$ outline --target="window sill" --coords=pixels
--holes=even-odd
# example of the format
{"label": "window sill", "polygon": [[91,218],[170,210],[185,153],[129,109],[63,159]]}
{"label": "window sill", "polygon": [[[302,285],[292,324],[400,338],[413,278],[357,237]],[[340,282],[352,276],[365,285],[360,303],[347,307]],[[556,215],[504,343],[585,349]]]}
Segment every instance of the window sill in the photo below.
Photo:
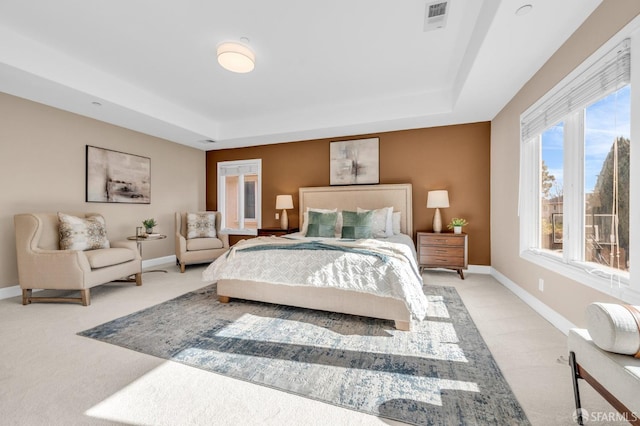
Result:
{"label": "window sill", "polygon": [[628,303],[636,305],[640,305],[640,289],[631,288],[629,277],[605,276],[605,271],[601,272],[591,269],[586,265],[565,263],[564,261],[556,256],[543,252],[531,250],[526,250],[520,253],[522,258],[546,269],[550,270],[584,285]]}

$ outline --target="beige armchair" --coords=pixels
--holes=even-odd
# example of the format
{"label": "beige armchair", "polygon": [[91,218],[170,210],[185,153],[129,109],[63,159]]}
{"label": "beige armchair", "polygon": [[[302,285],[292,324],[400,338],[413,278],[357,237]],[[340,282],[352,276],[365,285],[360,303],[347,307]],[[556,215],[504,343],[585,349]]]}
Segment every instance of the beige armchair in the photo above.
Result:
{"label": "beige armchair", "polygon": [[[85,306],[90,305],[90,288],[102,284],[124,278],[128,281],[135,281],[136,285],[142,285],[141,274],[141,258],[134,241],[109,241],[110,247],[84,251],[78,250],[59,250],[59,222],[57,213],[36,213],[34,214],[19,214],[14,216],[19,282],[22,292],[22,305],[34,302],[80,302]],[[32,289],[80,290],[80,298],[57,297],[32,297]],[[74,215],[81,218],[96,215],[80,213]],[[135,275],[135,279],[129,278]]]}
{"label": "beige armchair", "polygon": [[226,252],[229,248],[229,236],[220,234],[221,223],[222,217],[220,212],[206,212],[215,214],[215,224],[216,238],[194,238],[188,239],[187,224],[187,212],[175,212],[175,251],[178,264],[179,263],[181,272],[184,273],[187,264],[192,264],[210,262]]}

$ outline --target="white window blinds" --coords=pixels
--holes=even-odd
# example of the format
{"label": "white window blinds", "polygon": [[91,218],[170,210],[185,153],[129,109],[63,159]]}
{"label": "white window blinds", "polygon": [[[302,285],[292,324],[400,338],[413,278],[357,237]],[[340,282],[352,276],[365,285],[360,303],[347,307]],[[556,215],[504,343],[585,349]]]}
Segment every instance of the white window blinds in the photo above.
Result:
{"label": "white window blinds", "polygon": [[630,39],[625,39],[574,79],[560,89],[551,91],[552,95],[537,102],[521,116],[521,140],[524,142],[541,133],[548,128],[558,123],[572,112],[584,108],[593,102],[617,90],[630,82]]}

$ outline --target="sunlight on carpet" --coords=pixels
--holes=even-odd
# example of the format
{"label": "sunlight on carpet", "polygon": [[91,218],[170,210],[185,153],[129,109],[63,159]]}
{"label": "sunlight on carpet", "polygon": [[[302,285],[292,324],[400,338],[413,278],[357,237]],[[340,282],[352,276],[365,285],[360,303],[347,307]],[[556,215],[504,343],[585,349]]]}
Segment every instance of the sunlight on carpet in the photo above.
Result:
{"label": "sunlight on carpet", "polygon": [[396,331],[390,321],[246,301],[235,301],[220,305],[213,285],[80,333],[82,335],[227,376],[358,411],[414,424],[517,424],[528,425],[528,421],[455,290],[450,287],[425,286],[425,291],[430,301],[428,320],[418,323],[412,332]]}

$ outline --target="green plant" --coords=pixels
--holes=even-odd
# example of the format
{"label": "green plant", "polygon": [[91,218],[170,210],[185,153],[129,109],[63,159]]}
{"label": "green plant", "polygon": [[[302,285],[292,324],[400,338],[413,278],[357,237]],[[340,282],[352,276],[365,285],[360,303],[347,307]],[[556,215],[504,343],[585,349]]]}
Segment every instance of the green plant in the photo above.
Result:
{"label": "green plant", "polygon": [[150,229],[156,226],[157,224],[157,222],[152,218],[148,219],[146,219],[142,221],[142,223],[146,229]]}
{"label": "green plant", "polygon": [[464,226],[468,225],[468,223],[465,219],[461,218],[452,218],[449,224],[447,225],[448,229],[452,229],[457,226]]}

